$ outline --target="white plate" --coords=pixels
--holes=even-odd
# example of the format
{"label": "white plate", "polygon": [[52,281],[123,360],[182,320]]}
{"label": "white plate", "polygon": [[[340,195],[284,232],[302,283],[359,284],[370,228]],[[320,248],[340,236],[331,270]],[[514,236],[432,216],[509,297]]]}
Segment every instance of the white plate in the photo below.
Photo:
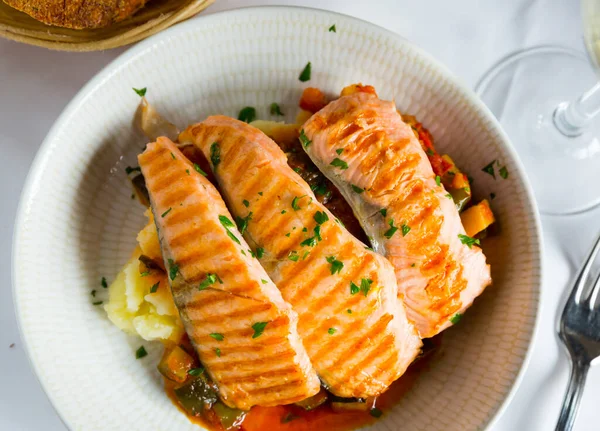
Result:
{"label": "white plate", "polygon": [[[133,354],[141,342],[115,329],[101,308],[92,306],[91,289],[98,289],[100,297],[107,293],[99,286],[102,275],[110,282],[133,250],[136,232],[144,225],[143,207],[130,199],[131,188],[124,171],[145,143],[132,126],[132,116],[140,99],[130,88],[148,87],[148,99],[180,127],[218,113],[235,116],[243,106],[256,106],[259,118],[268,119],[270,103],[278,101],[289,122],[294,118],[302,88],[313,85],[333,94],[354,81],[374,85],[382,98],[394,99],[400,110],[416,115],[432,132],[441,151],[450,153],[460,166],[474,177],[474,195],[484,198],[494,191],[493,207],[502,232],[484,243],[495,281],[458,325],[444,333],[443,351],[394,410],[384,416],[373,429],[440,430],[484,429],[500,411],[520,379],[534,332],[539,298],[541,257],[540,230],[532,196],[521,166],[504,133],[485,107],[443,67],[413,45],[394,34],[359,20],[328,12],[290,7],[266,7],[236,10],[189,21],[142,42],[118,58],[87,84],[67,107],[46,138],[31,169],[23,195],[17,220],[13,259],[15,305],[25,344],[34,368],[44,388],[65,423],[73,430],[198,430],[166,398],[155,365],[161,347],[148,345],[150,356],[138,361]],[[508,167],[509,179],[494,179],[480,169],[495,158]],[[308,61],[312,61],[312,80],[302,84],[297,77]],[[337,33],[327,31],[335,23]]]}

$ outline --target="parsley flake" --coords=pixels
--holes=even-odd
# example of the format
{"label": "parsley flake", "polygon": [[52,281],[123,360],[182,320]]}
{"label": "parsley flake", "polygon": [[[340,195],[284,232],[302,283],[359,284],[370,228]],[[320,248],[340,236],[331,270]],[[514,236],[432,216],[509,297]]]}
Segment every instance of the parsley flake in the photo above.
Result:
{"label": "parsley flake", "polygon": [[136,359],[140,359],[148,355],[148,354],[144,346],[142,344],[136,351],[135,355]]}
{"label": "parsley flake", "polygon": [[339,155],[341,155],[344,150],[341,148],[337,149],[336,148],[336,153]]}
{"label": "parsley flake", "polygon": [[453,198],[451,194],[449,193],[448,193],[444,196],[447,198],[451,200],[453,200]]}
{"label": "parsley flake", "polygon": [[441,186],[441,177],[438,175],[436,175],[435,180],[437,186]]}
{"label": "parsley flake", "polygon": [[299,258],[299,256],[295,250],[291,252],[290,252],[288,256],[288,259],[292,261],[297,262]]}
{"label": "parsley flake", "polygon": [[335,24],[333,25],[330,27],[329,27],[328,31],[331,32],[337,33],[336,32],[336,26]]}
{"label": "parsley flake", "polygon": [[147,88],[145,87],[140,89],[132,88],[137,95],[141,97],[144,97],[147,91]]}
{"label": "parsley flake", "polygon": [[387,209],[385,208],[381,208],[379,212],[381,213],[383,217],[386,217],[387,213]]}
{"label": "parsley flake", "polygon": [[480,244],[480,240],[475,238],[473,238],[463,234],[458,234],[458,238],[460,239],[461,243],[467,245],[469,249],[470,247],[471,249],[474,244],[478,245]]}
{"label": "parsley flake", "polygon": [[411,230],[410,226],[406,225],[407,224],[402,224],[401,228],[402,236],[406,236],[410,231]]}
{"label": "parsley flake", "polygon": [[354,295],[360,292],[360,287],[353,282],[351,280],[350,285],[350,291],[351,295]]}
{"label": "parsley flake", "polygon": [[338,167],[343,170],[349,169],[348,168],[348,164],[344,161],[336,157],[330,164],[331,166]]}
{"label": "parsley flake", "polygon": [[217,282],[217,276],[216,274],[208,273],[203,281],[199,284],[198,289],[199,290],[203,290],[207,288],[211,285]]}
{"label": "parsley flake", "polygon": [[346,311],[348,314],[352,314],[352,310],[351,309],[347,309]]}
{"label": "parsley flake", "polygon": [[457,313],[450,318],[450,322],[453,324],[457,324],[461,319],[462,318],[462,314],[461,313]]}
{"label": "parsley flake", "polygon": [[357,192],[355,193],[360,194],[364,192],[365,190],[353,184],[351,186],[354,192]]}
{"label": "parsley flake", "polygon": [[390,227],[384,234],[385,237],[389,239],[391,239],[398,229],[398,227],[394,226],[394,220],[392,219],[390,219],[388,223]]}
{"label": "parsley flake", "polygon": [[174,280],[179,272],[179,266],[175,263],[173,259],[168,259],[169,269],[169,276],[171,280]]}
{"label": "parsley flake", "polygon": [[198,368],[193,368],[189,370],[188,370],[187,374],[191,376],[198,376],[204,372],[204,368],[200,367]]}
{"label": "parsley flake", "polygon": [[[207,175],[207,173],[202,170],[198,164],[194,163],[193,166],[195,171],[202,175],[206,177]],[[212,149],[211,150],[212,152]]]}
{"label": "parsley flake", "polygon": [[165,218],[164,217],[170,212],[171,212],[172,208],[170,206],[170,208],[163,213],[162,213],[161,217]]}
{"label": "parsley flake", "polygon": [[507,179],[509,175],[508,171],[505,165],[499,169],[499,174],[503,179]]}
{"label": "parsley flake", "polygon": [[249,207],[249,203],[250,204],[248,200],[244,199],[242,202],[245,207]]}
{"label": "parsley flake", "polygon": [[272,103],[270,106],[270,111],[271,115],[276,115],[283,116],[284,114],[277,103]]}
{"label": "parsley flake", "polygon": [[362,295],[367,296],[368,292],[370,291],[371,285],[374,282],[370,279],[362,278],[361,280],[360,291],[364,294]]}
{"label": "parsley flake", "polygon": [[308,148],[308,147],[312,142],[306,135],[304,130],[303,128],[300,132],[299,139],[304,148]]}
{"label": "parsley flake", "polygon": [[223,334],[219,333],[213,333],[209,334],[209,336],[218,341],[223,341],[224,337]]}
{"label": "parsley flake", "polygon": [[103,301],[95,301],[97,302],[93,302],[92,305],[97,306],[103,304]]}
{"label": "parsley flake", "polygon": [[218,143],[214,141],[211,145],[210,150],[210,158],[213,165],[213,169],[216,169],[217,167],[220,163],[220,148]]}
{"label": "parsley flake", "polygon": [[259,246],[256,250],[256,255],[259,259],[263,257],[265,252],[264,248],[260,247]]}
{"label": "parsley flake", "polygon": [[215,353],[217,357],[221,357],[221,350],[218,348],[216,348],[215,351]]}
{"label": "parsley flake", "polygon": [[299,76],[299,80],[302,82],[305,82],[310,80],[311,78],[311,62],[308,62],[304,68]]}
{"label": "parsley flake", "polygon": [[300,416],[295,415],[290,412],[281,418],[281,423],[284,424],[291,422],[291,421],[299,418]]}
{"label": "parsley flake", "polygon": [[315,246],[317,242],[317,238],[315,237],[310,237],[300,243],[301,246],[308,246],[313,247]]}
{"label": "parsley flake", "polygon": [[331,264],[330,270],[332,275],[333,275],[337,272],[338,273],[340,273],[344,266],[343,262],[340,261],[335,258],[335,256],[330,256],[326,258],[327,262]]}
{"label": "parsley flake", "polygon": [[298,203],[300,199],[301,199],[307,195],[303,195],[298,197],[298,196],[293,198],[292,203],[292,208],[296,211],[300,210],[301,209]]}
{"label": "parsley flake", "polygon": [[247,228],[248,224],[252,219],[253,212],[249,212],[249,213],[245,218],[239,217],[241,216],[236,216],[236,222],[238,229],[242,235],[243,235]]}
{"label": "parsley flake", "polygon": [[96,291],[94,288],[91,292],[92,297],[95,297],[96,295]]}
{"label": "parsley flake", "polygon": [[107,288],[108,286],[107,281],[105,277],[102,277],[101,280],[101,285],[103,288]]}
{"label": "parsley flake", "polygon": [[262,284],[268,284],[268,281],[264,279],[261,279]]}
{"label": "parsley flake", "polygon": [[494,160],[491,162],[483,168],[482,167],[482,171],[490,175],[495,179],[496,179],[494,167],[494,165],[496,162],[496,160]]}
{"label": "parsley flake", "polygon": [[252,329],[254,330],[254,334],[252,336],[253,339],[257,338],[262,335],[265,329],[265,328],[269,322],[257,322],[252,325]]}
{"label": "parsley flake", "polygon": [[332,327],[328,329],[328,333],[331,335],[335,334],[337,330],[337,329]]}
{"label": "parsley flake", "polygon": [[151,286],[150,291],[150,293],[155,293],[158,289],[160,282],[160,281]]}
{"label": "parsley flake", "polygon": [[324,223],[329,220],[329,218],[326,212],[318,211],[314,214],[313,218],[318,225],[320,225]]}
{"label": "parsley flake", "polygon": [[256,109],[253,107],[249,107],[249,106],[244,108],[239,112],[238,116],[238,120],[248,123],[253,122],[256,118]]}

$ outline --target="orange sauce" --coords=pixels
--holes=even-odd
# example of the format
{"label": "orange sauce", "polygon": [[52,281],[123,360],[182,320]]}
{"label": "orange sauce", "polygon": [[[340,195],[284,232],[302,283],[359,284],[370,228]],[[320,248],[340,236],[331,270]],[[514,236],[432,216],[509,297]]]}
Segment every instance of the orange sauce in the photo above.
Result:
{"label": "orange sauce", "polygon": [[[311,411],[306,411],[302,408],[294,405],[290,405],[271,407],[254,407],[249,411],[239,429],[241,431],[315,431],[319,430],[336,431],[351,431],[374,423],[384,418],[386,413],[390,411],[411,388],[420,374],[429,368],[430,361],[435,357],[441,343],[441,334],[430,340],[429,339],[423,356],[415,361],[408,369],[403,376],[392,384],[388,390],[377,398],[368,408],[375,407],[384,413],[380,418],[373,417],[369,411],[360,411],[338,412],[334,411],[328,402]],[[165,390],[168,396],[181,412],[186,415],[191,422],[212,431],[221,431],[222,427],[211,424],[199,417],[188,415],[180,406],[174,393],[175,384],[165,379]]]}

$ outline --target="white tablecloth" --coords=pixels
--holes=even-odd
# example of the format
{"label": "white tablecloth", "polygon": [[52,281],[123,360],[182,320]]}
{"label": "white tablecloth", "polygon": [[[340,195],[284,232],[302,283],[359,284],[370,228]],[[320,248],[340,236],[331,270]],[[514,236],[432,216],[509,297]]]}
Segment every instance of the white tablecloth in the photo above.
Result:
{"label": "white tablecloth", "polygon": [[[93,75],[123,51],[122,49],[97,53],[60,53],[0,40],[0,240],[0,430],[36,430],[53,431],[65,429],[43,392],[31,370],[21,344],[14,314],[10,280],[12,231],[19,195],[32,159],[50,127],[66,104]],[[258,4],[295,4],[333,10],[362,18],[401,34],[433,54],[467,84],[473,86],[488,67],[500,57],[516,49],[537,44],[558,43],[584,51],[578,0],[414,0],[360,1],[356,0],[256,1],[217,0],[205,13]],[[500,431],[553,429],[567,381],[568,362],[555,337],[555,322],[560,298],[600,227],[600,210],[579,216],[566,218],[543,218],[546,263],[542,299],[543,307],[541,325],[535,341],[533,357],[517,394],[493,430]],[[576,430],[600,430],[600,366],[590,372]]]}

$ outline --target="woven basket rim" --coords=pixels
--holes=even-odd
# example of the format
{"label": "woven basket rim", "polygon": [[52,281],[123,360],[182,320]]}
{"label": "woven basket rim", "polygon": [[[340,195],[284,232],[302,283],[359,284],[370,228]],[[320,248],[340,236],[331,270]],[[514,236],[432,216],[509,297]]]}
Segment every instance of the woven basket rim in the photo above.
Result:
{"label": "woven basket rim", "polygon": [[[39,31],[26,30],[21,27],[0,22],[0,36],[13,41],[46,48],[54,50],[84,52],[106,50],[128,45],[144,39],[173,25],[186,20],[199,13],[213,3],[216,0],[192,0],[171,11],[163,13],[121,33],[108,36],[97,40],[74,41],[67,41],[68,37],[58,34],[53,34],[50,30],[46,33]],[[52,29],[52,25],[47,28]]]}

